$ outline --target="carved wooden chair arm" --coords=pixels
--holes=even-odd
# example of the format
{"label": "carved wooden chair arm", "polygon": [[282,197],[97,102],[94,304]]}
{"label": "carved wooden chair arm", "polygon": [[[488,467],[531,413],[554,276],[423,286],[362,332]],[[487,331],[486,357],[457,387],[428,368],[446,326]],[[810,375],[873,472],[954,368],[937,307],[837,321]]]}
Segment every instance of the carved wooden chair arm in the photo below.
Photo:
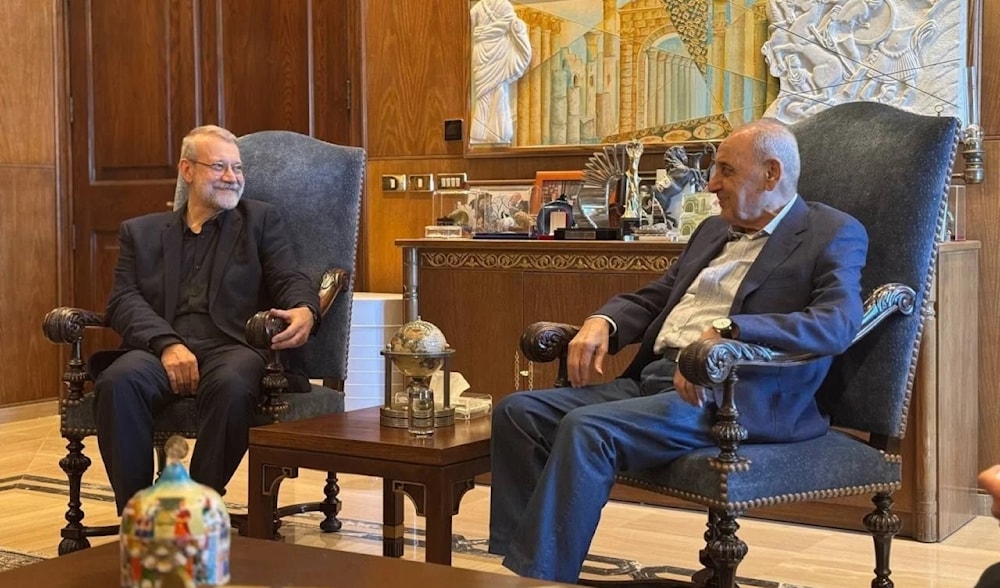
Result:
{"label": "carved wooden chair arm", "polygon": [[[690,381],[702,386],[719,385],[731,377],[734,368],[745,365],[774,365],[787,366],[800,364],[818,358],[816,354],[789,353],[774,350],[764,346],[740,341],[713,339],[698,341],[686,347],[679,356],[678,365],[683,375]],[[852,341],[854,345],[895,312],[906,315],[913,314],[916,293],[908,286],[896,282],[877,287],[865,301],[861,328]]]}
{"label": "carved wooden chair arm", "polygon": [[45,315],[42,326],[44,335],[52,342],[72,344],[77,343],[83,339],[85,327],[105,327],[105,317],[103,313],[70,307],[59,307],[50,311]]}
{"label": "carved wooden chair arm", "polygon": [[82,356],[82,344],[86,327],[106,327],[104,314],[79,308],[67,307],[58,307],[47,313],[43,320],[43,332],[46,338],[57,344],[70,344],[71,350],[62,379],[66,386],[67,394],[61,401],[68,406],[78,405],[83,401],[85,384],[89,378],[87,367]]}
{"label": "carved wooden chair arm", "polygon": [[[277,352],[270,350],[270,343],[273,337],[288,327],[288,323],[266,311],[259,311],[248,320],[245,327],[245,336],[249,345],[257,349],[265,350],[269,359],[265,368],[265,375],[262,384],[262,395],[260,406],[262,412],[273,415],[278,415],[288,410],[288,404],[280,399],[280,395],[288,389],[288,381]],[[319,287],[320,317],[325,316],[335,299],[349,284],[349,272],[340,268],[326,270],[321,278]]]}
{"label": "carved wooden chair arm", "polygon": [[[734,393],[738,367],[748,365],[767,365],[790,366],[814,360],[820,356],[813,354],[796,354],[776,351],[764,346],[738,341],[723,339],[708,339],[698,341],[684,348],[678,359],[678,367],[685,378],[698,385],[715,388],[722,386],[723,398],[716,415],[716,420],[712,428],[712,435],[721,452],[714,460],[727,467],[742,467],[744,460],[737,455],[739,444],[747,438],[747,431],[738,421],[739,415]],[[852,345],[856,343],[887,318],[897,312],[908,315],[915,310],[915,292],[903,284],[894,283],[884,285],[876,289],[865,302],[861,329],[852,341]]]}
{"label": "carved wooden chair arm", "polygon": [[527,327],[520,340],[520,350],[531,362],[544,363],[559,360],[558,373],[554,387],[564,387],[569,385],[567,373],[567,360],[568,344],[579,330],[579,326],[553,322],[537,322]]}

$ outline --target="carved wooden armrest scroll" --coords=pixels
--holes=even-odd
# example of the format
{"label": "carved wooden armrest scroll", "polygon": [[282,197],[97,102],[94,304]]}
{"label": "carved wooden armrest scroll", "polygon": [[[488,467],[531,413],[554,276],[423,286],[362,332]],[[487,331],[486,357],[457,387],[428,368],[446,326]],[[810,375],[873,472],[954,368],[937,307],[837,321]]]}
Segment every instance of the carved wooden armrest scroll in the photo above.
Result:
{"label": "carved wooden armrest scroll", "polygon": [[[746,439],[747,432],[738,422],[739,412],[736,406],[734,392],[739,367],[749,365],[769,365],[788,366],[801,364],[819,358],[816,354],[791,353],[776,351],[764,346],[738,341],[722,339],[709,339],[695,342],[683,349],[678,359],[678,367],[685,378],[697,385],[714,388],[722,386],[723,398],[712,433],[721,453],[712,462],[722,468],[746,467],[746,462],[736,454],[740,442]],[[906,315],[912,314],[915,306],[915,292],[909,287],[895,282],[877,287],[865,301],[861,328],[851,343],[856,343],[891,315],[897,312]]]}
{"label": "carved wooden armrest scroll", "polygon": [[70,358],[67,362],[62,379],[67,389],[67,396],[61,401],[69,406],[81,404],[84,394],[84,386],[89,377],[82,356],[82,343],[86,327],[105,327],[105,318],[103,313],[69,307],[58,307],[47,313],[43,320],[43,333],[51,342],[69,344],[71,348]]}
{"label": "carved wooden armrest scroll", "polygon": [[529,326],[522,335],[520,342],[521,352],[531,361],[541,363],[547,363],[555,360],[559,361],[557,378],[554,387],[564,387],[569,385],[567,370],[567,358],[568,344],[579,330],[578,326],[561,323],[549,322],[536,322]]}
{"label": "carved wooden armrest scroll", "polygon": [[[288,410],[288,404],[279,397],[288,389],[288,381],[279,357],[279,353],[270,349],[271,341],[274,336],[287,328],[289,323],[273,315],[268,311],[259,311],[248,320],[245,327],[245,337],[251,347],[265,351],[268,358],[262,383],[262,397],[259,404],[261,412],[273,416],[278,416]],[[321,278],[319,288],[320,316],[325,316],[335,299],[349,284],[349,272],[338,267],[326,271]]]}

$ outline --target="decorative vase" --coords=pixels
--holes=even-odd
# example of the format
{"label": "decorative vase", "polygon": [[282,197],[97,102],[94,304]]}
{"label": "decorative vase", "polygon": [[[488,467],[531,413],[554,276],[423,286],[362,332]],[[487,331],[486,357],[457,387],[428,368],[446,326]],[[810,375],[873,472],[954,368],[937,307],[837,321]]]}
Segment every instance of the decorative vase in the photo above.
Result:
{"label": "decorative vase", "polygon": [[123,511],[120,532],[121,564],[121,587],[126,588],[159,588],[209,586],[223,585],[229,582],[230,518],[220,495],[212,489],[193,481],[181,461],[187,453],[187,443],[182,437],[170,437],[165,446],[167,463],[157,481],[131,498]]}

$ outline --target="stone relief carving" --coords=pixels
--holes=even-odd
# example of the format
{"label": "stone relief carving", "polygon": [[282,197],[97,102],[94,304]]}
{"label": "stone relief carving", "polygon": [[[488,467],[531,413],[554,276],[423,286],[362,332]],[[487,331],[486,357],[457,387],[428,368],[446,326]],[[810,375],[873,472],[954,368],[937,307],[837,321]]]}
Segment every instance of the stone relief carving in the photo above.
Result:
{"label": "stone relief carving", "polygon": [[966,52],[965,35],[967,19],[965,0],[768,0],[769,38],[762,48],[771,74],[780,80],[780,93],[764,114],[789,122],[804,118],[835,104],[860,100],[884,102],[915,113],[951,115],[967,120]]}
{"label": "stone relief carving", "polygon": [[516,14],[510,0],[481,0],[472,7],[470,14],[473,30],[472,63],[474,101],[470,143],[509,144],[514,134],[508,87],[524,74],[531,60],[532,52],[526,25]]}

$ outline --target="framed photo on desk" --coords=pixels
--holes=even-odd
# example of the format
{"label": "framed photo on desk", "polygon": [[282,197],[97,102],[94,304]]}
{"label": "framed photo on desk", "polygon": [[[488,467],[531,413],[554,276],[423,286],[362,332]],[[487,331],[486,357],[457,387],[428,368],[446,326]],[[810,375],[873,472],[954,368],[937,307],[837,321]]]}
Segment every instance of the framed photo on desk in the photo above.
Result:
{"label": "framed photo on desk", "polygon": [[533,208],[534,213],[546,203],[556,199],[564,193],[569,201],[575,199],[582,185],[583,170],[571,170],[569,171],[540,171],[536,173],[535,187],[539,197],[538,207]]}

